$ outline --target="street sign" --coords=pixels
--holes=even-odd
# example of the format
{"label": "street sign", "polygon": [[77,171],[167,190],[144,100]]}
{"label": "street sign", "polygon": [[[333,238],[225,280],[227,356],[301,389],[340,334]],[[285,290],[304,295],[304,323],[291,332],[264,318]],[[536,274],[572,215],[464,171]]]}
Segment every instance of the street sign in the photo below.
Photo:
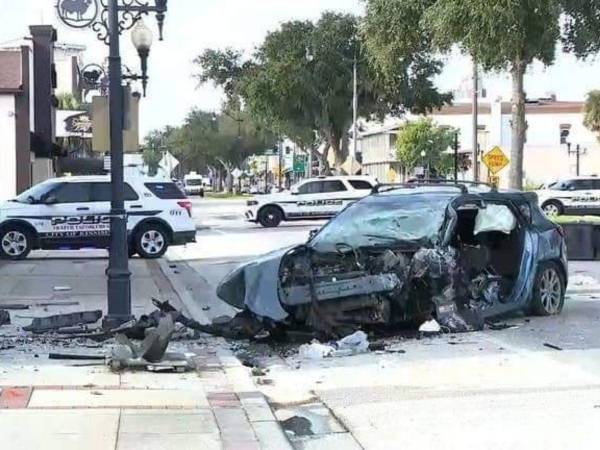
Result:
{"label": "street sign", "polygon": [[235,168],[231,173],[235,179],[241,178],[240,177],[243,173],[239,168]]}
{"label": "street sign", "polygon": [[482,160],[492,174],[495,175],[507,166],[511,162],[508,158],[504,153],[500,147],[496,146],[482,157]]}
{"label": "street sign", "polygon": [[296,173],[304,173],[306,170],[306,159],[307,159],[305,155],[296,155],[294,156],[293,167],[293,171]]}

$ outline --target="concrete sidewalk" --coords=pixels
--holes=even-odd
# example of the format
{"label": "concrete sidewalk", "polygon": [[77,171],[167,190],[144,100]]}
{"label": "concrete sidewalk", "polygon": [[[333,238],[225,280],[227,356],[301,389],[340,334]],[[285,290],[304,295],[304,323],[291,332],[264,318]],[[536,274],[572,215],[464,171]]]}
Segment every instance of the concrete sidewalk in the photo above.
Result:
{"label": "concrete sidewalk", "polygon": [[[47,252],[22,262],[0,262],[0,306],[15,303],[30,306],[27,310],[10,311],[12,324],[0,327],[0,355],[0,435],[5,446],[12,450],[29,449],[178,449],[254,449],[265,448],[284,449],[290,446],[263,395],[255,389],[249,371],[232,354],[223,340],[210,337],[172,343],[170,349],[192,353],[197,364],[196,372],[181,374],[128,371],[114,373],[97,361],[57,361],[48,359],[48,353],[55,351],[89,353],[101,353],[109,347],[89,341],[66,342],[44,336],[35,337],[20,330],[31,318],[69,312],[106,308],[105,253],[52,254]],[[131,260],[133,313],[137,316],[154,310],[150,300],[152,296],[169,300],[173,305],[189,314],[158,261]]]}

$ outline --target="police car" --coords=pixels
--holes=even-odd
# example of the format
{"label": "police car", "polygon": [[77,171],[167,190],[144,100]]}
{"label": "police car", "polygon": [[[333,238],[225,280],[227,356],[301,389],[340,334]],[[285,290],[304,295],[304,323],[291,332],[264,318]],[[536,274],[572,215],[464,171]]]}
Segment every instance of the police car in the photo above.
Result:
{"label": "police car", "polygon": [[539,200],[539,204],[545,213],[550,216],[566,214],[582,215],[591,214],[600,214],[600,178],[592,176],[585,177],[575,177],[567,178],[549,183],[543,186],[540,190],[536,191]]}
{"label": "police car", "polygon": [[334,177],[323,177],[307,179],[294,186],[288,191],[280,193],[257,196],[247,202],[248,209],[245,214],[248,221],[260,223],[264,227],[276,227],[283,221],[328,219],[334,216],[346,206],[370,194],[377,183],[374,178],[362,176],[338,176]]}
{"label": "police car", "polygon": [[[108,248],[110,240],[110,213],[111,185],[109,176],[86,176],[50,179],[31,188],[12,200],[0,203],[0,258],[16,260],[25,258],[34,249],[59,249]],[[184,194],[173,182],[141,177],[127,179],[124,187],[130,255],[138,254],[144,258],[160,258],[170,245],[181,245],[195,241],[196,230],[192,218],[191,203]]]}

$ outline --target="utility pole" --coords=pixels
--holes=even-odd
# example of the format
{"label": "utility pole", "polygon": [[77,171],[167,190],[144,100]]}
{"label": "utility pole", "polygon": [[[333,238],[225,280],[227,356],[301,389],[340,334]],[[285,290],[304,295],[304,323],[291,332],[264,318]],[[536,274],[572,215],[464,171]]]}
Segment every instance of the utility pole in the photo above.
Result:
{"label": "utility pole", "polygon": [[571,150],[572,145],[569,141],[567,144],[568,155],[575,154],[576,158],[576,176],[580,176],[580,161],[581,155],[585,155],[587,152],[587,148],[582,149],[580,145],[581,144],[577,144],[575,150]]}
{"label": "utility pole", "polygon": [[283,153],[283,143],[280,137],[279,141],[278,150],[278,188],[281,193],[282,187],[282,175]]}
{"label": "utility pole", "polygon": [[357,57],[355,53],[353,68],[353,151],[351,156],[356,159],[358,152],[358,72],[358,67]]}
{"label": "utility pole", "polygon": [[265,154],[265,194],[269,193],[268,192],[268,178],[269,156],[268,154]]}
{"label": "utility pole", "polygon": [[473,98],[472,111],[473,133],[472,139],[473,163],[474,176],[472,181],[479,182],[478,141],[478,101],[479,93],[478,95],[479,87],[478,72],[477,61],[473,57]]}
{"label": "utility pole", "polygon": [[456,132],[454,138],[455,136],[454,145],[454,177],[455,183],[458,183],[458,173],[459,153],[458,154],[459,147],[458,132]]}

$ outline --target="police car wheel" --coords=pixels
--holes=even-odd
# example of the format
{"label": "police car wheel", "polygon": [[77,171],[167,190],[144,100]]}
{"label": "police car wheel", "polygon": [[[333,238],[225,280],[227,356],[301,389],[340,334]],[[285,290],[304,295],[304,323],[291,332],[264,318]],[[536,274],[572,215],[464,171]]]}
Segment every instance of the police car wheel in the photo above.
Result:
{"label": "police car wheel", "polygon": [[280,209],[276,207],[272,206],[268,206],[261,209],[258,214],[258,221],[262,226],[267,228],[276,227],[280,224],[283,219],[283,215]]}
{"label": "police car wheel", "polygon": [[542,206],[542,209],[546,215],[552,217],[561,215],[563,212],[563,207],[561,203],[557,201],[553,200],[551,200],[547,202]]}
{"label": "police car wheel", "polygon": [[162,257],[168,249],[168,239],[166,233],[162,227],[155,225],[148,225],[143,227],[136,233],[136,248],[137,252],[142,258],[149,259],[154,259]]}
{"label": "police car wheel", "polygon": [[23,229],[17,227],[5,229],[0,235],[0,258],[4,259],[15,260],[25,259],[31,251],[32,238],[29,232]]}

